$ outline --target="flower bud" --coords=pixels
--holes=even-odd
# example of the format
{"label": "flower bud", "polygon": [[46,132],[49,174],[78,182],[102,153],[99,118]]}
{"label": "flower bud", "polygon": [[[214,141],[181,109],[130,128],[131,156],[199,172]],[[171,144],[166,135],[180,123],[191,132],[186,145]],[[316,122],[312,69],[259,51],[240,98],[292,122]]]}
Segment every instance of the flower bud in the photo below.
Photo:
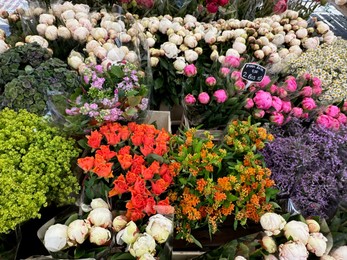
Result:
{"label": "flower bud", "polygon": [[80,219],[77,219],[69,224],[67,231],[68,238],[72,241],[81,244],[84,242],[88,235],[90,227],[90,225],[89,221]]}
{"label": "flower bud", "polygon": [[97,227],[91,227],[89,241],[94,244],[101,246],[101,245],[105,245],[111,238],[111,232],[104,228],[95,226]]}
{"label": "flower bud", "polygon": [[291,220],[293,221],[288,222],[284,227],[284,234],[287,239],[292,238],[293,241],[298,241],[306,245],[309,238],[309,230],[307,224],[299,221]]}
{"label": "flower bud", "polygon": [[110,210],[106,208],[95,208],[97,209],[93,209],[89,214],[87,218],[92,225],[105,228],[110,227],[112,224],[112,215]]}
{"label": "flower bud", "polygon": [[325,253],[327,246],[327,238],[322,235],[324,234],[318,233],[311,233],[308,240],[307,245],[307,250],[315,254],[316,256],[321,257]]}
{"label": "flower bud", "polygon": [[320,226],[318,222],[313,219],[307,219],[306,222],[307,226],[308,224],[309,232],[312,233],[316,233],[320,231]]}
{"label": "flower bud", "polygon": [[118,232],[124,228],[125,228],[128,222],[127,217],[123,215],[120,215],[115,218],[114,219],[112,225],[113,225],[113,229],[117,232]]}
{"label": "flower bud", "polygon": [[139,234],[139,231],[136,225],[133,221],[131,221],[127,223],[126,227],[117,234],[117,236],[121,233],[120,239],[124,242],[129,245],[133,243],[134,243],[137,238]]}
{"label": "flower bud", "polygon": [[155,253],[155,249],[156,245],[155,241],[152,236],[146,233],[139,235],[134,243],[130,245],[129,251],[133,257],[140,257],[146,253],[153,254]]}
{"label": "flower bud", "polygon": [[286,222],[282,216],[275,213],[266,213],[261,217],[260,222],[260,223],[265,232],[268,236],[277,235],[279,234],[286,224]]}
{"label": "flower bud", "polygon": [[275,241],[272,237],[266,236],[264,236],[261,241],[261,244],[264,249],[269,253],[271,254],[276,252],[277,250],[277,246]]}
{"label": "flower bud", "polygon": [[93,209],[100,208],[104,208],[109,209],[109,206],[103,199],[99,198],[95,198],[97,199],[93,199],[91,203],[92,210]]}
{"label": "flower bud", "polygon": [[56,224],[49,227],[44,236],[44,244],[46,249],[51,252],[57,252],[63,249],[67,246],[68,238],[67,232],[68,228],[66,225],[58,224]]}

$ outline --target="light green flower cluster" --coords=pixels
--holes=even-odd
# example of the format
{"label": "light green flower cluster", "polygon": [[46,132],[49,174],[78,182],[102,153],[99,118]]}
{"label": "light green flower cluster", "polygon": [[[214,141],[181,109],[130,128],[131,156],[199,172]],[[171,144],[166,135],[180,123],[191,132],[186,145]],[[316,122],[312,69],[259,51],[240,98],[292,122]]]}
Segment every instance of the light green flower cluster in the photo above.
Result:
{"label": "light green flower cluster", "polygon": [[18,225],[32,218],[40,217],[39,211],[41,207],[46,206],[51,203],[62,205],[72,203],[75,199],[70,195],[78,193],[79,187],[77,179],[71,171],[71,162],[77,158],[79,154],[79,150],[75,147],[75,141],[71,139],[67,139],[59,134],[59,129],[52,127],[41,117],[23,110],[17,112],[6,108],[0,112],[0,233],[7,233]]}
{"label": "light green flower cluster", "polygon": [[305,52],[297,59],[292,60],[288,65],[288,72],[292,74],[297,74],[301,75],[307,72],[321,79],[324,93],[320,99],[323,104],[328,104],[340,102],[345,99],[347,99],[347,57],[346,53],[347,45],[347,41],[339,38],[333,45],[327,45],[323,44],[317,49]]}

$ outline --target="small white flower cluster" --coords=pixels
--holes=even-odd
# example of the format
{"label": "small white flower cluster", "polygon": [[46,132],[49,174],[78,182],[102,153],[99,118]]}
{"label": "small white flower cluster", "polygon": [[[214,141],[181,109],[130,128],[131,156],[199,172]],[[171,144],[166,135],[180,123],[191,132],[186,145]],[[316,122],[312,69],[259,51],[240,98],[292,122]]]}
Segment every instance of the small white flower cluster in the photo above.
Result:
{"label": "small white flower cluster", "polygon": [[128,244],[126,250],[130,252],[135,258],[143,260],[149,260],[153,259],[156,252],[156,242],[160,244],[165,243],[173,231],[173,221],[160,214],[151,216],[145,230],[146,232],[141,234],[135,222],[129,221],[123,214],[113,218],[108,204],[103,199],[93,199],[90,206],[91,210],[88,215],[87,219],[79,219],[72,221],[69,225],[55,224],[49,227],[44,236],[44,244],[47,250],[51,252],[57,252],[76,245],[83,244],[89,236],[89,242],[99,246],[110,244],[112,236],[111,231],[117,233],[116,237],[116,241],[118,245]]}

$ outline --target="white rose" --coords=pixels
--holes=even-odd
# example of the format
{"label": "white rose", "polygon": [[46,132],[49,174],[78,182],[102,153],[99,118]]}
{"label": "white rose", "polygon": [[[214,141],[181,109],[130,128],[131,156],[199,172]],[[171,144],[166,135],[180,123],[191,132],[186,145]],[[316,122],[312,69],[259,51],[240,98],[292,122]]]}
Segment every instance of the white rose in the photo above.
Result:
{"label": "white rose", "polygon": [[282,243],[279,247],[279,259],[282,260],[305,260],[308,258],[309,254],[304,244],[300,242],[296,242],[290,241],[283,244]]}
{"label": "white rose", "polygon": [[294,54],[298,57],[302,52],[302,49],[299,47],[301,46],[295,45],[293,47],[292,45],[289,49],[289,52]]}
{"label": "white rose", "polygon": [[309,38],[305,40],[303,44],[304,48],[309,49],[314,49],[318,47],[320,43],[320,41],[318,37],[311,37],[313,38]]}
{"label": "white rose", "polygon": [[172,24],[172,22],[166,18],[163,18],[159,23],[159,30],[162,34],[166,34],[169,28],[171,28]]}
{"label": "white rose", "polygon": [[197,60],[199,55],[198,54],[198,53],[192,50],[187,50],[184,52],[185,58],[185,60],[189,63],[191,63]]}
{"label": "white rose", "polygon": [[342,246],[334,250],[330,255],[336,259],[337,260],[346,260],[347,258],[347,246],[345,245],[346,246]]}
{"label": "white rose", "polygon": [[261,59],[260,60],[264,58],[265,55],[263,51],[262,50],[258,50],[254,52],[254,55],[257,59]]}
{"label": "white rose", "polygon": [[229,48],[227,51],[225,56],[234,56],[238,58],[240,57],[240,55],[238,51],[232,48]]}
{"label": "white rose", "polygon": [[92,199],[91,206],[92,209],[100,208],[104,208],[109,209],[109,205],[104,200],[100,198],[95,198],[97,199]]}
{"label": "white rose", "polygon": [[219,54],[217,50],[213,50],[210,56],[210,59],[213,61],[217,61],[219,57]]}
{"label": "white rose", "polygon": [[69,224],[67,231],[68,238],[72,241],[81,244],[84,242],[88,235],[90,227],[90,223],[86,220],[78,219]]}
{"label": "white rose", "polygon": [[295,46],[295,45],[299,46],[301,43],[302,42],[298,39],[292,39],[290,42],[290,46]]}
{"label": "white rose", "polygon": [[270,253],[275,253],[277,250],[277,246],[275,241],[272,237],[268,236],[264,236],[261,241],[261,244],[264,249],[269,253],[272,254]]}
{"label": "white rose", "polygon": [[313,253],[317,256],[319,257],[324,255],[325,252],[327,247],[327,238],[321,233],[311,233],[308,240],[307,245],[306,244],[308,251],[309,251]]}
{"label": "white rose", "polygon": [[155,253],[155,249],[156,245],[154,238],[150,235],[146,233],[139,235],[134,243],[130,245],[129,252],[135,257],[140,257],[146,253],[153,254]]}
{"label": "white rose", "polygon": [[81,12],[79,12],[75,14],[75,19],[79,20],[80,22],[80,19],[88,19],[91,24],[91,20],[89,20],[89,18],[88,14]]}
{"label": "white rose", "polygon": [[99,245],[103,245],[107,243],[111,238],[111,232],[108,230],[104,228],[100,227],[92,227],[90,231],[90,234],[89,241],[94,244]]}
{"label": "white rose", "polygon": [[180,35],[173,33],[174,34],[170,34],[169,37],[169,42],[173,43],[177,45],[181,45],[183,42],[183,37]]}
{"label": "white rose", "polygon": [[182,22],[187,23],[195,23],[197,22],[197,18],[195,16],[188,14],[186,16],[185,14],[184,21]]}
{"label": "white rose", "polygon": [[331,35],[325,36],[324,34],[323,38],[323,42],[327,43],[328,44],[333,44],[337,39],[337,37],[333,35],[332,37]]}
{"label": "white rose", "polygon": [[306,222],[307,226],[308,224],[309,232],[312,233],[316,233],[320,231],[320,226],[318,222],[313,219],[307,219]]}
{"label": "white rose", "polygon": [[40,36],[44,36],[47,28],[47,24],[38,24],[36,27],[36,29],[38,33]]}
{"label": "white rose", "polygon": [[95,40],[93,40],[89,41],[86,45],[86,49],[87,53],[94,52],[94,51],[96,48],[101,46],[100,43]]}
{"label": "white rose", "polygon": [[46,39],[53,41],[57,39],[58,35],[58,30],[56,26],[52,25],[51,25],[46,28],[45,35]]}
{"label": "white rose", "polygon": [[278,53],[279,55],[282,59],[286,57],[289,53],[289,50],[286,48],[284,48],[280,50],[279,51]]}
{"label": "white rose", "polygon": [[90,7],[88,5],[84,4],[75,4],[73,8],[73,9],[76,13],[80,12],[88,14],[90,10]]}
{"label": "white rose", "polygon": [[173,222],[169,219],[160,214],[156,214],[156,215],[150,217],[149,220],[148,224],[146,228],[146,232],[154,238],[158,243],[165,243],[169,236],[173,231]]}
{"label": "white rose", "polygon": [[106,208],[95,208],[97,209],[93,209],[89,214],[87,218],[92,225],[100,227],[105,227],[103,228],[110,227],[112,224],[112,215],[110,210]]}
{"label": "white rose", "polygon": [[236,50],[239,54],[241,54],[245,52],[247,48],[245,44],[238,42],[234,42],[232,48]]}
{"label": "white rose", "polygon": [[76,29],[73,33],[73,38],[77,41],[81,42],[82,43],[87,41],[87,37],[89,36],[89,30],[84,27],[80,27]]}
{"label": "white rose", "polygon": [[204,39],[207,44],[211,44],[210,45],[215,43],[217,39],[216,35],[214,30],[210,30],[204,35]]}
{"label": "white rose", "polygon": [[42,24],[50,25],[54,24],[55,20],[55,16],[50,14],[41,14],[39,18],[39,23]]}
{"label": "white rose", "polygon": [[107,55],[107,50],[100,46],[98,47],[94,50],[94,52],[95,56],[99,58],[101,60],[105,59]]}
{"label": "white rose", "polygon": [[283,231],[284,229],[284,234],[287,239],[291,239],[290,238],[294,241],[298,241],[306,245],[310,235],[309,234],[309,230],[307,224],[303,222],[299,221],[292,220],[285,225]]}
{"label": "white rose", "polygon": [[73,32],[81,26],[79,22],[75,19],[71,19],[69,20],[65,23],[65,24],[68,29],[72,32]]}
{"label": "white rose", "polygon": [[72,10],[68,10],[64,11],[61,15],[61,18],[65,21],[72,19],[74,19],[75,15],[75,12]]}
{"label": "white rose", "polygon": [[133,51],[129,51],[125,56],[124,58],[131,63],[134,63],[138,61],[138,57],[136,53]]}
{"label": "white rose", "polygon": [[0,39],[0,54],[3,53],[9,49],[9,47],[4,40]]}
{"label": "white rose", "polygon": [[145,253],[145,254],[141,256],[138,260],[156,260],[156,259],[153,255],[149,253]]}
{"label": "white rose", "polygon": [[278,53],[273,53],[271,54],[270,54],[269,58],[269,62],[272,63],[277,63],[281,61],[281,58]]}
{"label": "white rose", "polygon": [[112,48],[112,49],[108,51],[107,56],[108,59],[115,62],[118,62],[123,60],[125,56],[125,54],[123,50],[117,47],[116,47]]}
{"label": "white rose", "polygon": [[106,39],[108,35],[107,32],[107,30],[103,28],[99,27],[98,28],[94,28],[91,30],[91,34],[95,40]]}
{"label": "white rose", "polygon": [[27,43],[31,43],[35,42],[39,44],[40,46],[44,48],[48,48],[48,44],[49,45],[47,40],[40,36],[36,35],[28,35],[27,37],[26,35],[25,42]]}
{"label": "white rose", "polygon": [[300,29],[296,31],[296,34],[297,38],[301,39],[307,37],[308,33],[307,29],[305,28],[300,28]]}
{"label": "white rose", "polygon": [[57,31],[58,37],[65,39],[70,39],[71,37],[71,33],[69,29],[63,26],[59,26]]}
{"label": "white rose", "polygon": [[165,43],[161,45],[161,49],[165,52],[165,56],[169,58],[176,58],[179,52],[179,50],[175,44],[170,42],[165,42]]}
{"label": "white rose", "polygon": [[284,227],[286,223],[286,222],[282,216],[275,213],[266,213],[260,217],[260,223],[265,232],[268,236],[277,235],[279,234]]}
{"label": "white rose", "polygon": [[156,57],[151,57],[150,59],[150,63],[151,67],[156,67],[158,65],[159,61],[160,60]]}
{"label": "white rose", "polygon": [[79,18],[78,20],[80,24],[80,25],[84,27],[90,31],[93,29],[93,26],[88,18]]}
{"label": "white rose", "polygon": [[76,70],[78,69],[80,65],[84,63],[82,59],[80,57],[76,56],[69,56],[68,59],[68,65],[72,68]]}
{"label": "white rose", "polygon": [[182,57],[178,57],[173,63],[174,68],[179,72],[182,72],[187,64],[185,61],[186,60]]}
{"label": "white rose", "polygon": [[329,32],[329,26],[323,22],[321,21],[317,22],[316,21],[317,31],[318,33],[323,34],[327,32],[328,30]]}
{"label": "white rose", "polygon": [[123,230],[122,230],[117,234],[117,238],[119,234],[121,240],[127,244],[129,245],[135,242],[135,241],[139,235],[138,231],[139,231],[136,225],[133,221],[130,221]]}
{"label": "white rose", "polygon": [[67,232],[68,228],[66,225],[58,224],[56,224],[49,227],[44,236],[44,244],[47,250],[51,252],[57,252],[63,249],[67,246],[68,238]]}
{"label": "white rose", "polygon": [[189,47],[191,48],[195,48],[198,44],[197,40],[196,39],[193,35],[188,35],[186,36],[185,36],[184,40],[184,44]]}
{"label": "white rose", "polygon": [[117,232],[119,232],[121,230],[126,226],[128,222],[126,216],[122,215],[120,215],[115,218],[114,219],[112,223],[113,227],[113,229]]}

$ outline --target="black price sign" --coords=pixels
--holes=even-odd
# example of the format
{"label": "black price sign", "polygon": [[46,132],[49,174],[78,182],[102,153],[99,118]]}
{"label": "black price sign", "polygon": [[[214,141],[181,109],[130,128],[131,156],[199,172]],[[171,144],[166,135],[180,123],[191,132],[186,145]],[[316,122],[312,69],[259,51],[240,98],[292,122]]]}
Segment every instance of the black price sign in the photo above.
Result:
{"label": "black price sign", "polygon": [[241,71],[241,77],[245,80],[246,80],[250,82],[261,82],[265,76],[266,74],[266,69],[263,67],[257,64],[250,63],[246,63],[243,67]]}

